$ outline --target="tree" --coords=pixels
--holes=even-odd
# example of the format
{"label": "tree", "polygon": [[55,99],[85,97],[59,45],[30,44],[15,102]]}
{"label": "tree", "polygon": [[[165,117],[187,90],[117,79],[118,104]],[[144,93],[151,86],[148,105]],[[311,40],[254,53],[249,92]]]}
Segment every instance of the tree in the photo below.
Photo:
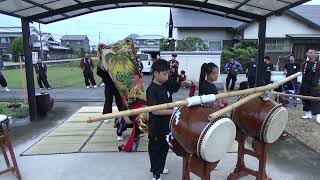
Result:
{"label": "tree", "polygon": [[208,51],[208,46],[201,38],[195,37],[187,37],[186,39],[180,40],[178,41],[176,49],[178,51]]}
{"label": "tree", "polygon": [[169,51],[169,40],[165,38],[161,38],[159,44],[160,51]]}
{"label": "tree", "polygon": [[23,38],[21,37],[19,37],[15,39],[11,47],[12,51],[14,55],[20,56],[24,54],[23,43]]}

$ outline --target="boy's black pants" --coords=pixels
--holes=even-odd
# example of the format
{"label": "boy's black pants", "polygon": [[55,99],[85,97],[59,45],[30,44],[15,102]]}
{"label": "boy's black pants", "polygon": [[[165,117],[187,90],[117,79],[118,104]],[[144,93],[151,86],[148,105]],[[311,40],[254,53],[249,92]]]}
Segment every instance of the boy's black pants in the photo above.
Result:
{"label": "boy's black pants", "polygon": [[94,79],[94,76],[92,71],[84,71],[83,74],[84,74],[85,84],[86,86],[90,86],[90,82],[94,87],[96,84],[96,83]]}
{"label": "boy's black pants", "polygon": [[248,76],[248,80],[249,88],[253,88],[255,85],[255,76]]}
{"label": "boy's black pants", "polygon": [[2,87],[7,87],[7,82],[3,75],[0,73],[0,83]]}
{"label": "boy's black pants", "polygon": [[119,111],[125,110],[124,109],[122,102],[121,96],[116,87],[114,83],[113,82],[107,83],[109,82],[105,82],[105,92],[104,90],[105,97],[105,101],[103,110],[103,114],[112,113],[112,109],[113,97],[115,97],[116,104],[118,108]]}
{"label": "boy's black pants", "polygon": [[150,172],[154,173],[152,174],[155,175],[159,175],[163,172],[165,165],[167,154],[168,154],[169,146],[166,140],[165,135],[158,137],[153,137],[149,136],[148,152],[149,154],[151,166]]}
{"label": "boy's black pants", "polygon": [[237,76],[233,76],[229,74],[228,75],[226,79],[226,88],[228,89],[229,88],[230,80],[232,80],[232,81],[231,85],[230,90],[234,90],[235,83],[237,80]]}
{"label": "boy's black pants", "polygon": [[52,88],[51,87],[48,82],[47,77],[45,74],[41,74],[43,75],[39,75],[37,78],[37,81],[40,88],[43,88],[43,84],[48,90],[48,88]]}

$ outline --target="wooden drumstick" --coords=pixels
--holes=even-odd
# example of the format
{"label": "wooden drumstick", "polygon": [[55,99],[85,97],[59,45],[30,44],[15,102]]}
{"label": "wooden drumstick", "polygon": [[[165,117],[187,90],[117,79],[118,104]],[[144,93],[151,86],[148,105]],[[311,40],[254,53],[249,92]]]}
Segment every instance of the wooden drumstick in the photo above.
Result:
{"label": "wooden drumstick", "polygon": [[[147,106],[142,108],[129,110],[122,111],[111,113],[89,118],[88,123],[110,119],[121,117],[136,115],[141,113],[145,113],[159,110],[170,109],[175,107],[179,107],[189,105],[191,104],[186,100],[182,100],[184,101],[179,101],[175,102],[162,104],[151,106]],[[288,82],[296,78],[301,75],[301,71],[297,73],[292,75],[276,83],[264,86],[253,88],[242,90],[229,92],[218,94],[215,96],[215,100],[222,99],[230,97],[243,95],[246,94],[252,94],[267,91],[278,88],[279,87],[283,84]]]}
{"label": "wooden drumstick", "polygon": [[252,99],[253,99],[262,95],[263,94],[264,94],[263,92],[259,92],[259,93],[252,94],[244,98],[239,100],[236,102],[232,104],[209,115],[208,119],[210,120],[208,121],[212,121],[214,120],[218,117],[220,117],[228,112],[229,112],[245,103]]}
{"label": "wooden drumstick", "polygon": [[303,99],[316,101],[320,101],[320,97],[308,96],[298,95],[290,94],[282,93],[273,91],[270,93],[273,93],[280,96],[293,97]]}

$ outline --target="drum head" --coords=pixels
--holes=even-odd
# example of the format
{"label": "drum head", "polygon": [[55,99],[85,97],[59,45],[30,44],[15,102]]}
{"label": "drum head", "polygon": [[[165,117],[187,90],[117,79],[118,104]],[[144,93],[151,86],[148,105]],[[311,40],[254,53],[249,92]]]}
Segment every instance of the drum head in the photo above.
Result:
{"label": "drum head", "polygon": [[7,116],[2,114],[0,114],[0,122],[1,122],[7,119]]}
{"label": "drum head", "polygon": [[272,143],[276,141],[281,135],[286,126],[286,124],[288,120],[288,111],[283,107],[281,106],[277,108],[270,112],[270,114],[268,117],[268,119],[266,119],[264,129],[265,130],[261,131],[263,133],[262,136],[265,143]]}
{"label": "drum head", "polygon": [[215,162],[221,160],[226,153],[230,150],[235,139],[236,133],[236,127],[232,120],[228,118],[224,117],[215,122],[208,123],[207,127],[205,128],[204,129],[200,136],[197,148],[198,150],[197,155],[202,159],[208,162]]}

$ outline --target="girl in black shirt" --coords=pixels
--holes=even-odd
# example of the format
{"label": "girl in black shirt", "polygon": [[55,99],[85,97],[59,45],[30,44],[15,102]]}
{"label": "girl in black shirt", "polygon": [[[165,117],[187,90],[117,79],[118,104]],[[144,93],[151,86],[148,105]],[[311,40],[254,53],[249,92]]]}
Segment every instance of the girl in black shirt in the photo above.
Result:
{"label": "girl in black shirt", "polygon": [[199,95],[216,94],[218,94],[218,91],[214,83],[214,81],[216,81],[218,77],[219,70],[217,65],[213,63],[204,63],[201,67],[201,71],[199,81]]}

